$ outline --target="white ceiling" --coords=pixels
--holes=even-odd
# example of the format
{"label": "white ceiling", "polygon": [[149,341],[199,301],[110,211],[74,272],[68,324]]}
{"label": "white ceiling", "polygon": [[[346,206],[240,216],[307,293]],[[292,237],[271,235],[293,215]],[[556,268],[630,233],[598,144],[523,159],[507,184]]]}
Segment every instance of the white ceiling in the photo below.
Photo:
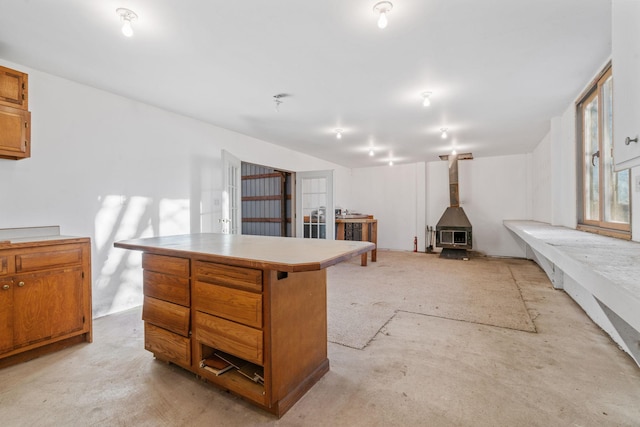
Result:
{"label": "white ceiling", "polygon": [[[391,157],[396,164],[434,160],[454,148],[478,157],[530,152],[549,130],[549,119],[562,114],[611,54],[611,0],[394,0],[387,29],[378,29],[372,8],[375,0],[98,0],[0,0],[0,58],[99,88],[350,167],[385,165]],[[139,15],[133,38],[123,37],[115,8],[128,7]],[[421,107],[422,91],[433,91],[431,108]],[[288,94],[277,113],[273,96],[282,93]],[[335,140],[334,128],[344,128],[343,140]],[[439,129],[449,128],[450,139],[441,140]],[[367,156],[371,145],[377,150],[374,157]]]}

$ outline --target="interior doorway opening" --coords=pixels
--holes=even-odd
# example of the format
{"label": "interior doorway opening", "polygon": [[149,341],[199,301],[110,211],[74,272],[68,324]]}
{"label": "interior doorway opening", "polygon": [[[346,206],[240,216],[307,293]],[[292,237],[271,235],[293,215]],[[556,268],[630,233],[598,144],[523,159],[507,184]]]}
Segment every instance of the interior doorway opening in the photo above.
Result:
{"label": "interior doorway opening", "polygon": [[271,167],[241,162],[241,190],[242,234],[289,237],[295,236],[294,205],[295,207],[294,197],[295,191],[294,186],[295,178],[294,173],[277,169]]}

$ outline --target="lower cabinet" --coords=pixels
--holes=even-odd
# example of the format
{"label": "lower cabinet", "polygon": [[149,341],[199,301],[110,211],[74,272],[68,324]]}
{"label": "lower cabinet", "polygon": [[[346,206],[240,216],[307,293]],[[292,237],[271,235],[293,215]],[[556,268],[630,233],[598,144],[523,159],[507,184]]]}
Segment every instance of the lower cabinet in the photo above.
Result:
{"label": "lower cabinet", "polygon": [[67,244],[58,242],[34,243],[32,248],[24,243],[8,249],[0,249],[0,263],[5,267],[0,269],[0,354],[0,367],[26,360],[75,342],[92,340],[90,246],[89,239],[77,239],[85,242]]}
{"label": "lower cabinet", "polygon": [[[291,273],[234,266],[193,258],[183,258],[143,253],[144,293],[143,319],[145,323],[145,348],[153,353],[157,359],[182,366],[208,382],[230,391],[279,416],[283,415],[328,369],[326,330],[326,270]],[[210,363],[225,365],[215,370]]]}

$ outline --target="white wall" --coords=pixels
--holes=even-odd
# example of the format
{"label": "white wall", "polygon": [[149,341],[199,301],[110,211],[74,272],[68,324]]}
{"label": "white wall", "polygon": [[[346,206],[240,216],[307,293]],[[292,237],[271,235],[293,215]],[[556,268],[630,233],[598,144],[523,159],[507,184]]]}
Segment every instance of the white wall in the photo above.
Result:
{"label": "white wall", "polygon": [[[448,163],[443,161],[356,169],[352,170],[350,203],[345,208],[373,215],[379,220],[378,235],[379,247],[400,250],[413,250],[413,237],[418,236],[418,251],[425,251],[425,225],[435,226],[449,204]],[[459,161],[460,202],[473,226],[473,249],[489,256],[525,256],[523,247],[517,243],[502,223],[504,219],[531,219],[531,155],[512,155]]]}
{"label": "white wall", "polygon": [[378,221],[378,246],[382,248],[400,250],[413,250],[414,237],[418,237],[418,251],[424,251],[425,246],[424,242],[425,218],[424,212],[425,202],[425,189],[424,185],[425,163],[415,163],[411,164],[353,169],[351,177],[351,196],[347,204],[340,206],[349,210],[374,215]]}
{"label": "white wall", "polygon": [[532,156],[533,219],[539,221],[571,228],[575,228],[577,223],[577,184],[575,126],[575,107],[572,103],[565,111],[562,116],[551,118],[550,123],[550,131],[540,142],[533,151]]}
{"label": "white wall", "polygon": [[0,159],[0,228],[60,225],[63,234],[92,237],[93,304],[96,317],[141,304],[140,253],[113,248],[113,241],[144,236],[194,232],[216,229],[220,211],[222,148],[243,160],[293,171],[335,169],[336,201],[344,200],[350,193],[349,170],[334,164],[188,118],[15,64],[0,60],[0,64],[29,73],[30,87],[29,107],[32,113],[32,158],[16,161]]}
{"label": "white wall", "polygon": [[[524,250],[513,238],[503,224],[504,219],[531,219],[531,200],[530,155],[511,155],[504,156],[480,158],[459,161],[459,181],[460,203],[473,226],[473,250],[491,256],[509,256],[524,257]],[[435,226],[449,203],[448,170],[448,162],[439,161],[426,163],[427,198],[426,221],[427,225]]]}
{"label": "white wall", "polygon": [[552,200],[551,171],[552,165],[550,161],[551,157],[551,139],[550,134],[547,134],[533,152],[531,157],[532,167],[532,218],[537,221],[552,223]]}
{"label": "white wall", "polygon": [[640,167],[636,167],[631,169],[632,188],[631,192],[632,204],[632,240],[640,242],[640,186],[636,186],[637,179],[640,179]]}

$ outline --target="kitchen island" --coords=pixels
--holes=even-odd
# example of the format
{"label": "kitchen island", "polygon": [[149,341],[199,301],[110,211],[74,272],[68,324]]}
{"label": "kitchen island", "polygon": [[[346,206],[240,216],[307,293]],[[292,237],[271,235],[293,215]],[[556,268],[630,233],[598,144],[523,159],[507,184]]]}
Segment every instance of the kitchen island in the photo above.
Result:
{"label": "kitchen island", "polygon": [[[116,242],[115,247],[142,251],[145,335],[145,348],[153,353],[156,359],[176,364],[194,373],[199,377],[236,394],[278,416],[282,416],[298,400],[330,369],[327,354],[327,323],[326,268],[374,249],[376,245],[366,242],[324,240],[206,233],[141,239]],[[225,372],[215,372],[203,362],[220,357],[234,366]]]}

